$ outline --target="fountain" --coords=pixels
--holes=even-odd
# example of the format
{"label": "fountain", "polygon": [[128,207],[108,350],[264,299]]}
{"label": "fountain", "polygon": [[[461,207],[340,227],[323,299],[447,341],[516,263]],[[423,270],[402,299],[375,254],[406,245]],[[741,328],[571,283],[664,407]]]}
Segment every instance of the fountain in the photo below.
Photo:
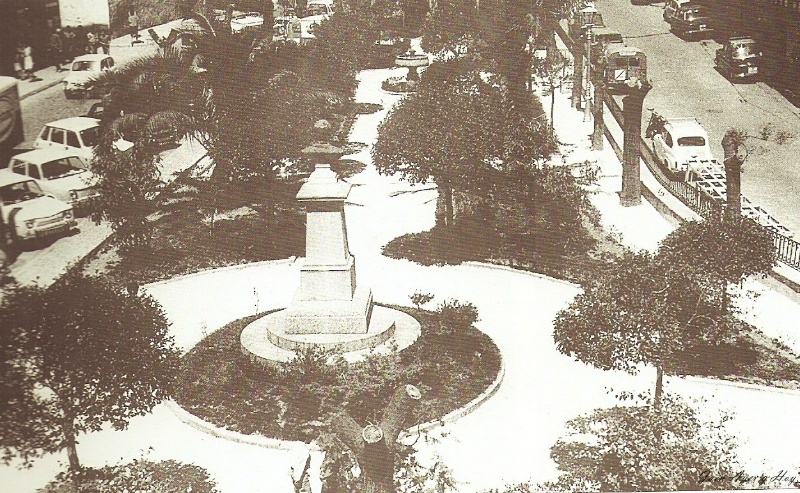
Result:
{"label": "fountain", "polygon": [[427,66],[431,63],[426,53],[417,53],[412,49],[407,52],[397,56],[395,59],[395,66],[407,68],[408,72],[405,78],[401,77],[390,77],[382,84],[382,88],[388,92],[403,93],[416,91],[416,87],[419,80],[419,69]]}

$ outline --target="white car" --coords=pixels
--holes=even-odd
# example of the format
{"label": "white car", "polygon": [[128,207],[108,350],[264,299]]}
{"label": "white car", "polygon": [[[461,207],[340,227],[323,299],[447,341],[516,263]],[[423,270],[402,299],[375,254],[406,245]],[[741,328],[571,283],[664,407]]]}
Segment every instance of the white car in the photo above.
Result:
{"label": "white car", "polygon": [[256,12],[250,12],[246,13],[234,14],[231,20],[231,29],[233,33],[240,33],[249,30],[259,29],[263,25],[264,21],[263,14]]}
{"label": "white car", "polygon": [[63,81],[65,96],[69,99],[76,97],[95,97],[99,96],[94,85],[94,78],[98,75],[113,68],[114,64],[113,58],[108,55],[102,54],[87,54],[75,58],[70,65],[70,71]]}
{"label": "white car", "polygon": [[29,177],[35,181],[45,193],[51,194],[56,198],[71,205],[76,212],[87,211],[100,195],[95,186],[97,182],[95,175],[84,167],[83,161],[71,151],[54,149],[37,149],[14,156],[9,163],[8,170],[16,174]]}
{"label": "white car", "polygon": [[712,152],[710,148],[708,134],[699,122],[694,118],[671,118],[666,120],[654,133],[652,139],[654,152],[659,161],[668,169],[675,172],[685,172],[690,161],[713,160]]}
{"label": "white car", "polygon": [[85,163],[87,169],[93,158],[94,150],[99,138],[99,119],[87,117],[71,117],[47,123],[33,144],[36,149],[53,148],[71,151],[80,157]]}
{"label": "white car", "polygon": [[0,170],[0,225],[2,229],[4,242],[8,240],[14,243],[70,232],[78,226],[70,205],[44,193],[35,181],[25,176],[18,175],[7,170]]}

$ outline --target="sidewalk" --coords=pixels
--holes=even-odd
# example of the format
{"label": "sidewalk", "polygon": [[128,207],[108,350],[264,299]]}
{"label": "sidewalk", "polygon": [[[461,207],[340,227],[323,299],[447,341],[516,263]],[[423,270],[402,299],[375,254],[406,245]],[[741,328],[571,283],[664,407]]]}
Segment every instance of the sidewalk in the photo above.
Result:
{"label": "sidewalk", "polygon": [[[109,51],[116,65],[121,65],[141,56],[156,53],[158,47],[149,34],[147,28],[139,32],[141,43],[131,46],[131,35],[126,35],[113,39],[110,44]],[[57,72],[55,66],[49,66],[36,71],[36,76],[42,80],[34,82],[27,81],[20,81],[18,86],[20,99],[24,99],[57,85],[66,77],[68,71]],[[167,36],[172,29],[177,29],[183,22],[179,19],[152,28],[160,36]],[[69,64],[63,66],[68,69]]]}

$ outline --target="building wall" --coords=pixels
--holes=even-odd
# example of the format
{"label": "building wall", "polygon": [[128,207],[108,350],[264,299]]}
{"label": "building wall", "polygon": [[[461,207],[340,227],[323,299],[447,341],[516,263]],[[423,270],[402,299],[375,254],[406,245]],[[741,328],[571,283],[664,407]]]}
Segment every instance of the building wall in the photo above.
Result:
{"label": "building wall", "polygon": [[96,24],[109,26],[110,22],[109,0],[59,0],[59,4],[61,27],[69,26],[90,25]]}

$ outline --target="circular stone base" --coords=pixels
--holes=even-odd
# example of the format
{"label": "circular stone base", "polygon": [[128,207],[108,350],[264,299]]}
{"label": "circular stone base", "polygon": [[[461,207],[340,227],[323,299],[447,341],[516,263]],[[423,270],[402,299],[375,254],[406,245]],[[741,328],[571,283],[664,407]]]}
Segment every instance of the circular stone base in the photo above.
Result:
{"label": "circular stone base", "polygon": [[240,337],[241,349],[254,362],[273,365],[293,359],[297,350],[316,348],[341,354],[349,361],[357,361],[371,350],[381,353],[388,353],[395,349],[399,351],[411,345],[420,336],[420,324],[413,317],[403,312],[375,304],[367,332],[363,334],[286,334],[285,329],[285,314],[283,310],[269,314],[256,320],[243,329]]}

